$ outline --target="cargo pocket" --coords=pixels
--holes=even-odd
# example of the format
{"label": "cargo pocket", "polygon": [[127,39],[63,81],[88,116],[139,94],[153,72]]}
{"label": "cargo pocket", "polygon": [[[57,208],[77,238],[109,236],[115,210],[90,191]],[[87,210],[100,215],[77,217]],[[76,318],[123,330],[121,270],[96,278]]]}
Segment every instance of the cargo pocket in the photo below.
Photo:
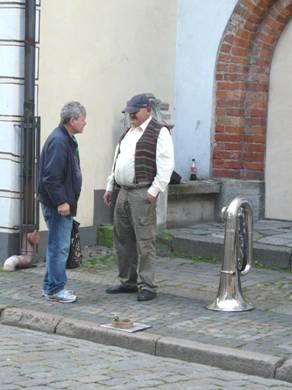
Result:
{"label": "cargo pocket", "polygon": [[148,203],[148,204],[144,206],[143,215],[140,216],[138,220],[139,226],[139,236],[141,240],[145,240],[154,238],[155,237],[156,227],[156,205],[149,202]]}

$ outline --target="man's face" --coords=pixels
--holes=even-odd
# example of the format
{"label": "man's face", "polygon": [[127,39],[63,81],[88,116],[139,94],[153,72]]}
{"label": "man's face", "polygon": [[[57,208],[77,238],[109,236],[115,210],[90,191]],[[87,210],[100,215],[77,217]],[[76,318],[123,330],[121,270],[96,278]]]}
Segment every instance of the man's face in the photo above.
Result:
{"label": "man's face", "polygon": [[70,123],[73,135],[74,134],[82,133],[84,128],[86,125],[86,118],[84,115],[80,115],[77,119],[71,119]]}
{"label": "man's face", "polygon": [[130,116],[131,125],[136,128],[137,127],[138,127],[149,118],[150,114],[150,110],[147,108],[141,108],[138,112],[129,114]]}

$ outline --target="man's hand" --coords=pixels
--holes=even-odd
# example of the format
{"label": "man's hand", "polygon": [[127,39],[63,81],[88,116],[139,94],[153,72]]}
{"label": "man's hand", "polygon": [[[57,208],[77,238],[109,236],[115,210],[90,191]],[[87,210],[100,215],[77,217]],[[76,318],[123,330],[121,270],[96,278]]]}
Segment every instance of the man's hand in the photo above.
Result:
{"label": "man's hand", "polygon": [[106,191],[104,194],[104,202],[107,207],[110,207],[111,203],[112,196],[112,192],[110,191]]}
{"label": "man's hand", "polygon": [[70,205],[66,202],[62,204],[57,207],[57,212],[62,216],[66,216],[70,215]]}
{"label": "man's hand", "polygon": [[156,201],[156,197],[153,196],[147,192],[147,196],[148,200],[150,203],[154,203]]}

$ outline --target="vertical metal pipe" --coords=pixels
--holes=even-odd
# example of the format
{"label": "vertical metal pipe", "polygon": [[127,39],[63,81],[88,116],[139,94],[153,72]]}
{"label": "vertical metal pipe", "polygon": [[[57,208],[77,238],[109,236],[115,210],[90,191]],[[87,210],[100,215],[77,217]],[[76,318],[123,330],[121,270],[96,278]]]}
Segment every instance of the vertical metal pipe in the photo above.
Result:
{"label": "vertical metal pipe", "polygon": [[[34,117],[35,113],[35,50],[36,0],[26,0],[25,5],[25,50],[24,73],[24,103],[23,112],[24,120],[23,131],[24,135],[23,140],[23,189],[22,226],[22,234],[23,232],[22,242],[26,242],[25,238],[28,232],[34,230],[35,222],[35,199],[34,192],[35,183],[34,171],[35,139],[34,135],[35,119]],[[25,248],[22,247],[22,252],[25,252]]]}
{"label": "vertical metal pipe", "polygon": [[35,100],[34,102],[35,92],[35,35],[36,13],[36,4],[35,0],[26,0],[25,17],[25,68],[24,91],[24,119],[32,119],[34,116],[34,108]]}

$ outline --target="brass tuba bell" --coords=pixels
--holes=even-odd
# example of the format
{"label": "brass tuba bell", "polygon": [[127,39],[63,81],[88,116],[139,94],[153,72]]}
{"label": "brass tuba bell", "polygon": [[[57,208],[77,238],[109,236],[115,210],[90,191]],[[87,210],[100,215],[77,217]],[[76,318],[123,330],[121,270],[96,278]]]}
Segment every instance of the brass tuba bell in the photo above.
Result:
{"label": "brass tuba bell", "polygon": [[233,312],[245,311],[254,309],[253,305],[244,299],[241,288],[240,275],[245,275],[250,271],[252,264],[253,227],[253,222],[252,209],[248,201],[237,196],[228,206],[222,209],[222,216],[225,221],[224,252],[224,258],[221,270],[219,287],[216,299],[213,303],[207,306],[207,309],[218,311],[226,311]]}

